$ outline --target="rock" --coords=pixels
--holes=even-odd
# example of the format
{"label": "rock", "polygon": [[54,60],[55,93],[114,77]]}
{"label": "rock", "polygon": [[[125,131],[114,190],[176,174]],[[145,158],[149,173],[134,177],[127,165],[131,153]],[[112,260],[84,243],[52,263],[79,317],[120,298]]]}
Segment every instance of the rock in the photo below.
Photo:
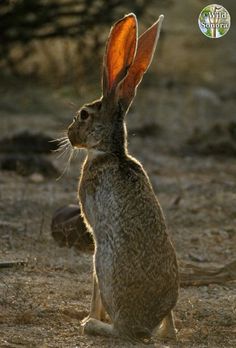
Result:
{"label": "rock", "polygon": [[201,255],[198,255],[191,252],[191,253],[188,254],[191,261],[198,262],[207,262],[208,260],[205,256]]}
{"label": "rock", "polygon": [[0,152],[9,153],[24,153],[22,154],[31,153],[50,153],[58,148],[58,142],[53,142],[53,138],[44,134],[40,133],[32,133],[27,130],[23,131],[15,134],[1,139],[0,142]]}
{"label": "rock", "polygon": [[236,142],[236,122],[230,122],[228,126],[228,131],[232,139],[232,140]]}
{"label": "rock", "polygon": [[42,174],[38,173],[34,173],[29,177],[30,181],[31,181],[35,183],[40,183],[44,181],[44,178]]}
{"label": "rock", "polygon": [[194,154],[194,153],[202,155],[222,155],[232,157],[236,155],[236,122],[231,122],[225,125],[216,123],[212,126],[206,130],[203,130],[198,127],[194,128],[193,132],[187,141],[184,147],[184,152]]}
{"label": "rock", "polygon": [[45,177],[58,177],[59,173],[52,163],[48,160],[39,155],[25,154],[20,154],[14,153],[16,154],[8,154],[4,156],[0,161],[0,170],[13,171],[20,175],[25,176],[29,176],[33,174],[40,174]]}
{"label": "rock", "polygon": [[144,125],[141,127],[132,129],[128,131],[129,135],[132,136],[138,136],[142,138],[151,137],[155,137],[161,133],[161,128],[159,125],[155,124],[146,124],[148,125]]}
{"label": "rock", "polygon": [[93,243],[93,239],[90,233],[88,232],[83,220],[79,206],[70,204],[70,205],[64,206],[56,210],[52,218],[51,227],[52,237],[57,243],[60,247],[67,247],[69,248],[74,247],[78,250],[87,252],[89,251],[93,251],[94,247]]}
{"label": "rock", "polygon": [[207,102],[217,106],[220,105],[220,99],[215,92],[207,88],[203,87],[198,87],[193,90],[193,95],[196,100],[200,102]]}

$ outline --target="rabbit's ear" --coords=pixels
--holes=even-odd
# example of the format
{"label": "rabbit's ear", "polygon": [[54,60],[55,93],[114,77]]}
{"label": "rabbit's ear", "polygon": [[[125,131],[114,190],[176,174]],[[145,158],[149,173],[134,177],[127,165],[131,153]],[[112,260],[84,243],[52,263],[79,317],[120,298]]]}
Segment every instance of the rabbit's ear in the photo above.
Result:
{"label": "rabbit's ear", "polygon": [[115,96],[117,93],[118,87],[120,83],[126,75],[128,70],[132,63],[136,52],[137,38],[137,24],[136,17],[132,12],[117,22],[115,24],[111,29],[109,37],[107,42],[106,49],[104,57],[103,74],[103,96],[108,97]]}
{"label": "rabbit's ear", "polygon": [[164,17],[162,14],[157,21],[148,29],[142,34],[138,40],[138,44],[137,51],[134,61],[128,72],[127,76],[123,82],[120,88],[120,100],[125,110],[128,109],[136,93],[136,89],[142,79],[144,74],[150,65],[152,60],[153,56],[159,36],[162,22]]}

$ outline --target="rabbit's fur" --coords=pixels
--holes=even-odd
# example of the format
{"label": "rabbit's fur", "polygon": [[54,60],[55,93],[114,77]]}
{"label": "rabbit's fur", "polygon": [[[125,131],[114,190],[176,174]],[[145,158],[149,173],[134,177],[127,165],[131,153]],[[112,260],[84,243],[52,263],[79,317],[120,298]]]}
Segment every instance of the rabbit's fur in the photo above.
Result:
{"label": "rabbit's fur", "polygon": [[[103,86],[103,95],[100,100],[83,106],[68,129],[68,136],[73,146],[86,148],[88,153],[82,169],[79,185],[79,196],[83,217],[95,240],[94,271],[94,288],[90,316],[83,321],[85,333],[121,337],[134,342],[149,339],[156,328],[162,324],[162,335],[172,338],[176,336],[172,316],[172,310],[176,303],[178,295],[178,269],[175,252],[169,237],[162,211],[146,172],[138,161],[129,155],[127,150],[125,116],[135,94],[136,89],[151,61],[160,29],[162,17],[137,40],[137,28],[136,17],[130,13],[114,25],[111,31],[108,41],[104,61]],[[103,322],[105,310],[113,324]]]}

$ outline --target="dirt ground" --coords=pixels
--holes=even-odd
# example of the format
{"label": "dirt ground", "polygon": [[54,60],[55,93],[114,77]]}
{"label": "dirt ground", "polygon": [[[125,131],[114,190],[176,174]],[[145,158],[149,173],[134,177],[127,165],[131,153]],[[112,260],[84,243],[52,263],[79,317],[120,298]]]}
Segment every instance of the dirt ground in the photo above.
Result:
{"label": "dirt ground", "polygon": [[[77,252],[73,249],[59,248],[51,237],[50,224],[53,211],[64,204],[76,202],[77,181],[80,165],[84,155],[80,152],[76,159],[72,160],[70,171],[58,180],[45,178],[40,182],[9,172],[0,172],[0,261],[17,260],[28,260],[27,267],[18,266],[12,269],[0,269],[0,347],[35,347],[39,348],[54,347],[70,348],[81,347],[129,347],[124,342],[97,337],[81,336],[79,321],[88,314],[91,295],[92,271],[92,255]],[[170,232],[180,260],[192,261],[201,266],[215,265],[219,266],[234,260],[236,253],[236,161],[235,157],[217,156],[202,156],[186,151],[183,145],[194,129],[197,117],[201,129],[201,123],[207,126],[204,113],[213,113],[220,108],[227,108],[229,115],[233,115],[235,105],[230,96],[223,106],[220,97],[199,87],[192,90],[179,88],[169,92],[167,97],[160,89],[157,100],[154,91],[143,92],[143,103],[139,100],[132,110],[128,119],[130,132],[129,143],[130,152],[139,159],[147,170],[166,216]],[[176,324],[178,331],[178,344],[156,342],[154,347],[190,347],[231,348],[236,347],[236,282],[229,282],[222,285],[215,285],[181,288],[179,300],[175,310]],[[67,99],[66,93],[59,95],[39,90],[35,93],[18,89],[17,97],[11,102],[12,93],[3,92],[1,102],[1,136],[27,128],[34,132],[39,130],[56,137],[68,124],[73,112],[60,101]],[[152,129],[154,123],[158,125],[156,134],[150,135],[139,132],[139,128],[150,124]],[[62,171],[65,166],[66,158],[57,159],[54,154],[47,157]],[[207,118],[213,125],[221,115]],[[198,100],[199,95],[203,98],[200,106]],[[224,118],[222,122],[229,122],[230,118]]]}

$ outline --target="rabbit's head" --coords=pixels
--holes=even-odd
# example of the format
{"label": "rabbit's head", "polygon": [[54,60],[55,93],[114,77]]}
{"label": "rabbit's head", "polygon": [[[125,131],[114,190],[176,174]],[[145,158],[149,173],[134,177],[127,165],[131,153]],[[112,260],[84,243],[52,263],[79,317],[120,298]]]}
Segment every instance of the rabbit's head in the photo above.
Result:
{"label": "rabbit's head", "polygon": [[72,145],[76,147],[83,147],[89,150],[94,149],[107,152],[122,152],[126,150],[126,133],[124,121],[124,117],[128,110],[135,96],[137,87],[141,81],[152,60],[163,19],[163,15],[147,30],[137,39],[137,23],[136,16],[131,13],[120,20],[111,28],[106,47],[103,64],[102,89],[102,97],[98,100],[85,105],[81,108],[68,129],[68,136]]}

